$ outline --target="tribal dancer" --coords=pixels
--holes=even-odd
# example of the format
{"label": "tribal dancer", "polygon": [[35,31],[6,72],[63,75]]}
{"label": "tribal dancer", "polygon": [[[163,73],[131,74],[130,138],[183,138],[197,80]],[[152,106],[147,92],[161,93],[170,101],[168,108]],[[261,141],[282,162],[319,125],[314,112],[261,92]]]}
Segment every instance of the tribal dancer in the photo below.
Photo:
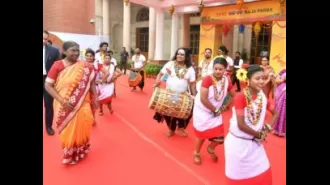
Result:
{"label": "tribal dancer", "polygon": [[242,93],[238,93],[235,97],[233,116],[230,123],[229,132],[226,137],[224,142],[225,164],[225,174],[228,181],[227,185],[272,185],[272,175],[269,161],[267,155],[263,146],[263,142],[271,129],[276,117],[275,111],[269,124],[264,124],[267,110],[270,104],[269,103],[266,96],[262,90],[265,81],[262,77],[264,70],[258,65],[251,65],[247,70],[246,76],[242,78],[247,80],[249,84],[247,88],[244,88]]}
{"label": "tribal dancer", "polygon": [[[200,150],[206,138],[211,142],[210,143],[207,148],[207,152],[210,154],[213,161],[216,162],[218,161],[218,157],[215,153],[215,147],[218,145],[223,143],[224,137],[224,130],[222,120],[222,112],[224,112],[232,101],[235,95],[235,91],[233,90],[232,85],[228,79],[228,77],[224,76],[227,66],[227,61],[223,58],[216,58],[213,62],[213,74],[205,76],[202,83],[200,91],[197,94],[195,99],[193,119],[193,125],[195,132],[196,137],[195,141],[194,160],[194,164],[201,164]],[[223,104],[224,99],[229,92],[230,97],[231,97],[227,103]]]}
{"label": "tribal dancer", "polygon": [[[87,49],[85,53],[86,62],[87,62],[93,65],[94,66],[95,78],[95,80],[98,76],[99,72],[102,72],[104,74],[102,79],[100,80],[104,83],[109,75],[109,71],[105,70],[103,67],[103,65],[95,61],[95,52],[91,49]],[[96,107],[92,105],[94,105],[95,104],[91,104],[91,106],[94,118],[94,125],[96,125],[95,117]],[[91,99],[95,99],[94,98],[98,99],[98,97],[93,97],[93,95],[91,92]]]}
{"label": "tribal dancer", "polygon": [[65,59],[55,62],[47,76],[45,86],[46,89],[49,93],[56,101],[54,101],[54,121],[59,129],[60,141],[63,149],[64,155],[62,163],[67,164],[75,164],[87,154],[90,149],[89,141],[91,130],[94,120],[90,104],[93,102],[97,108],[98,104],[96,99],[90,100],[90,93],[94,93],[94,97],[97,97],[94,78],[95,74],[93,66],[89,63],[84,61],[78,61],[79,53],[79,45],[71,41],[63,43],[63,48]]}
{"label": "tribal dancer", "polygon": [[[166,88],[174,92],[179,93],[189,92],[189,88],[193,96],[197,95],[196,94],[196,80],[195,71],[192,66],[192,64],[187,51],[183,48],[179,48],[175,53],[175,55],[172,59],[172,61],[167,62],[161,70],[156,79],[156,84],[155,82],[154,87],[160,86],[162,76],[167,73]],[[191,116],[186,120],[178,118],[161,115],[157,112],[154,117],[159,122],[163,117],[165,120],[169,129],[167,136],[170,137],[174,135],[177,127],[181,135],[185,137],[188,136],[185,130],[191,118]]]}
{"label": "tribal dancer", "polygon": [[108,71],[109,75],[105,81],[102,80],[105,74],[102,72],[100,72],[99,77],[95,80],[98,85],[99,94],[98,98],[100,106],[99,115],[102,116],[103,114],[103,104],[107,105],[110,113],[112,114],[113,113],[112,104],[112,99],[114,92],[114,82],[118,77],[122,75],[122,73],[119,69],[115,70],[115,66],[111,61],[111,55],[107,53],[104,59],[103,68]]}
{"label": "tribal dancer", "polygon": [[[217,54],[219,55],[215,58],[220,57],[225,58],[227,62],[228,66],[227,64],[227,69],[225,75],[225,76],[230,77],[228,78],[231,82],[232,84],[232,80],[231,77],[233,72],[234,66],[234,62],[232,58],[228,56],[229,50],[225,47],[227,46],[220,46]],[[224,103],[226,103],[228,101],[230,97],[227,95],[226,99],[225,97]]]}
{"label": "tribal dancer", "polygon": [[212,49],[208,48],[206,48],[204,52],[204,57],[205,59],[200,61],[198,68],[198,72],[199,80],[196,85],[196,88],[197,92],[200,90],[202,82],[202,79],[207,75],[213,74],[213,61],[211,57],[212,55]]}

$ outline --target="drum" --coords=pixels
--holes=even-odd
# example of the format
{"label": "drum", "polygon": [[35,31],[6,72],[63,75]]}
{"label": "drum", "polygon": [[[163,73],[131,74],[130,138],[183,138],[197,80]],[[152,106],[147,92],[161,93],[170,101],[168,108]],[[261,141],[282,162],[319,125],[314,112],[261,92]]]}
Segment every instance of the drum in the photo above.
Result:
{"label": "drum", "polygon": [[128,82],[130,87],[134,87],[138,85],[139,85],[140,81],[141,83],[142,78],[141,74],[138,74],[140,73],[134,71],[130,71],[129,78],[128,77]]}
{"label": "drum", "polygon": [[174,117],[182,119],[187,119],[191,114],[193,106],[193,99],[187,92],[183,93],[176,93],[164,88],[156,88],[154,91],[149,103],[149,108],[163,115]]}

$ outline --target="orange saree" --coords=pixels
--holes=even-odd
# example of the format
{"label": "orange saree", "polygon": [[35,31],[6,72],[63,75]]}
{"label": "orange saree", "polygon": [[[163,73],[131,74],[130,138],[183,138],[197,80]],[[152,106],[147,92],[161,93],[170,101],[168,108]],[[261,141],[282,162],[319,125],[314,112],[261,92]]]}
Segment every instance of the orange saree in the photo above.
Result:
{"label": "orange saree", "polygon": [[[62,97],[70,101],[70,102],[75,108],[71,111],[64,110],[62,106],[58,101],[54,101],[54,121],[58,129],[59,129],[60,139],[64,154],[63,161],[64,164],[74,164],[84,157],[88,152],[90,148],[89,139],[92,126],[94,122],[94,119],[91,108],[90,88],[95,74],[92,66],[86,62],[79,62],[76,63],[61,70],[50,70],[53,71],[60,71],[57,75],[56,82],[54,86],[56,90],[60,95]],[[57,68],[58,65],[52,66]]]}

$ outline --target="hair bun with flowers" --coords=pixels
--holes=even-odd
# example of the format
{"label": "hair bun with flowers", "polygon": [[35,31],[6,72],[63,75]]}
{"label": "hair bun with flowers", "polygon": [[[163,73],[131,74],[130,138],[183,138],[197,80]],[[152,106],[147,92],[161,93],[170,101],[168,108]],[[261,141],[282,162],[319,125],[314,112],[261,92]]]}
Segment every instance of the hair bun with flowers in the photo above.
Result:
{"label": "hair bun with flowers", "polygon": [[236,75],[237,79],[242,82],[247,82],[248,78],[247,77],[247,68],[250,66],[243,64],[242,67],[242,69],[241,67],[238,71],[237,69]]}

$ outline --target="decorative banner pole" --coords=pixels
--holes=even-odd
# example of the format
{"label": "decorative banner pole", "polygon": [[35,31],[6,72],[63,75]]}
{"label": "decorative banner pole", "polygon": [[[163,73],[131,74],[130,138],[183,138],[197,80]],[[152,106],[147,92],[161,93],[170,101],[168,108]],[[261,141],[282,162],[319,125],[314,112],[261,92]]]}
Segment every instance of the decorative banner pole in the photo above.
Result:
{"label": "decorative banner pole", "polygon": [[168,11],[170,15],[171,16],[172,16],[175,10],[175,9],[174,5],[171,5],[168,10]]}
{"label": "decorative banner pole", "polygon": [[199,2],[199,8],[201,14],[205,6],[204,5],[203,0],[201,0],[200,4]]}

